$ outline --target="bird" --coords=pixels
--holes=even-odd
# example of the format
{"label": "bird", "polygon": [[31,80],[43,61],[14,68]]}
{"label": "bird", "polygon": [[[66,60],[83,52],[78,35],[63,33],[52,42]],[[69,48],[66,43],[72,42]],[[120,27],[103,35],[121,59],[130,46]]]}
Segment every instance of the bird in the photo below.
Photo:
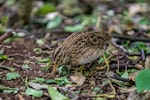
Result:
{"label": "bird", "polygon": [[53,61],[54,65],[52,70],[51,75],[54,76],[56,72],[58,65],[64,64],[66,65],[70,65],[74,66],[87,64],[90,63],[98,58],[103,55],[109,44],[111,37],[109,33],[110,32],[104,31],[87,31],[85,32],[77,32],[73,33],[66,38],[63,43],[56,48],[53,53],[52,58],[53,56]]}

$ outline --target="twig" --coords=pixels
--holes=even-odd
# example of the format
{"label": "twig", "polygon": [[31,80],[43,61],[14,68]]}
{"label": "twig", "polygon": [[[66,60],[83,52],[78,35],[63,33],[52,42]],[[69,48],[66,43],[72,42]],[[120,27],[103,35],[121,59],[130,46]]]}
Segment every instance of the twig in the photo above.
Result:
{"label": "twig", "polygon": [[26,88],[29,88],[28,83],[28,75],[25,79],[25,84]]}
{"label": "twig", "polygon": [[[132,65],[122,64],[119,65],[121,67],[121,69],[126,68],[126,65],[128,68],[135,68],[135,67],[133,67]],[[112,65],[110,65],[110,67],[111,69],[117,69],[118,68],[118,64],[112,64]],[[120,68],[119,69],[120,69]]]}
{"label": "twig", "polygon": [[107,81],[112,89],[114,91],[112,91],[114,95],[116,95],[116,91],[114,87],[110,81],[108,79]]}
{"label": "twig", "polygon": [[0,64],[0,68],[6,69],[10,71],[14,71],[14,69],[13,68],[1,65]]}
{"label": "twig", "polygon": [[17,54],[13,54],[7,55],[10,57],[19,56],[24,57],[26,55],[15,53]]}
{"label": "twig", "polygon": [[110,78],[111,78],[125,82],[129,82],[131,80],[124,78],[122,78],[118,76],[110,76]]}
{"label": "twig", "polygon": [[112,44],[117,48],[118,48],[122,51],[124,52],[122,53],[126,53],[127,51],[123,46],[119,45],[115,42],[117,42],[117,39],[113,39],[115,38],[111,39]]}
{"label": "twig", "polygon": [[13,31],[9,31],[5,33],[0,37],[0,44],[5,40],[10,37],[14,35],[16,33]]}
{"label": "twig", "polygon": [[109,60],[117,56],[121,56],[121,58],[118,58],[118,60],[123,58],[125,55],[124,53],[111,53],[113,54],[109,56],[108,59]]}
{"label": "twig", "polygon": [[[131,56],[141,56],[141,54],[139,53],[130,53],[126,52],[126,55]],[[150,56],[150,53],[145,53],[145,56]]]}
{"label": "twig", "polygon": [[101,16],[99,14],[96,24],[96,30],[99,30],[99,28],[101,21]]}
{"label": "twig", "polygon": [[120,81],[126,82],[135,83],[133,81],[126,78],[122,78],[118,76],[111,76],[109,77]]}
{"label": "twig", "polygon": [[16,99],[21,100],[25,100],[23,97],[23,95],[17,94],[16,97]]}
{"label": "twig", "polygon": [[141,49],[141,57],[144,62],[146,58],[146,57],[145,53],[143,49]]}
{"label": "twig", "polygon": [[136,41],[149,42],[150,42],[150,38],[145,38],[137,37],[133,36],[135,37],[121,35],[113,34],[111,34],[114,38],[118,38],[122,40],[125,40]]}
{"label": "twig", "polygon": [[119,61],[118,56],[116,56],[117,63],[118,67],[117,70],[119,71],[120,62]]}

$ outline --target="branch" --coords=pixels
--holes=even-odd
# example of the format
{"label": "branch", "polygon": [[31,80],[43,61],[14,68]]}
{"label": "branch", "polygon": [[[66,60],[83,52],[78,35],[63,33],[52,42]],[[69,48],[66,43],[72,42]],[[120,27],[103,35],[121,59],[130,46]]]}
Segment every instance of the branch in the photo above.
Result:
{"label": "branch", "polygon": [[115,38],[118,38],[124,40],[136,41],[149,42],[150,42],[150,38],[144,38],[138,37],[132,36],[134,37],[121,35],[113,34],[111,35]]}
{"label": "branch", "polygon": [[0,37],[0,44],[5,40],[10,37],[11,37],[16,33],[13,31],[9,31],[5,33]]}

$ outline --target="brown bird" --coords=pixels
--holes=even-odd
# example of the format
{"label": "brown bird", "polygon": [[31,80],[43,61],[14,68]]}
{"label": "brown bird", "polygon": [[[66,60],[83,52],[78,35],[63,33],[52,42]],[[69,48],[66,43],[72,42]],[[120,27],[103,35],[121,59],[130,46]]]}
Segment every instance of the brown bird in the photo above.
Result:
{"label": "brown bird", "polygon": [[91,31],[93,32],[80,32],[74,33],[67,37],[65,41],[59,46],[56,49],[53,54],[54,67],[53,68],[52,72],[52,76],[54,76],[57,69],[57,66],[61,64],[72,65],[83,65],[89,63],[90,63],[98,58],[103,55],[107,47],[109,42],[110,42],[110,34],[109,36],[108,32],[98,31],[100,32]]}

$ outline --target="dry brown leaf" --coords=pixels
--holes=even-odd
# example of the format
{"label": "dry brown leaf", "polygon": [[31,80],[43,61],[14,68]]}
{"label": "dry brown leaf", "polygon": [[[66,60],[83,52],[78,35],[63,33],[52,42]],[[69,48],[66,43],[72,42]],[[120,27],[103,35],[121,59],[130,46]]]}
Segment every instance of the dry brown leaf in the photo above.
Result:
{"label": "dry brown leaf", "polygon": [[80,86],[84,84],[82,83],[84,83],[86,78],[84,77],[86,76],[81,75],[83,74],[79,72],[75,72],[74,74],[70,76],[71,81],[78,84]]}
{"label": "dry brown leaf", "polygon": [[48,85],[40,84],[38,83],[28,82],[28,85],[33,88],[37,90],[46,89],[48,88]]}
{"label": "dry brown leaf", "polygon": [[[25,100],[23,97],[23,95],[19,94],[16,95],[17,100]],[[0,98],[0,100],[1,100],[1,99]]]}
{"label": "dry brown leaf", "polygon": [[145,64],[145,66],[144,67],[148,69],[149,67],[150,69],[150,57],[146,57]]}
{"label": "dry brown leaf", "polygon": [[132,16],[138,13],[142,12],[146,12],[148,9],[148,5],[144,3],[142,4],[131,4],[129,7],[129,14]]}
{"label": "dry brown leaf", "polygon": [[134,91],[130,93],[127,100],[150,100],[150,92],[142,93],[138,93],[135,91]]}
{"label": "dry brown leaf", "polygon": [[144,69],[144,66],[140,64],[137,64],[136,63],[135,68],[142,70]]}
{"label": "dry brown leaf", "polygon": [[59,15],[59,13],[57,12],[51,12],[53,13],[48,13],[45,18],[51,20],[55,18],[55,17]]}
{"label": "dry brown leaf", "polygon": [[138,73],[138,71],[132,73],[130,73],[128,77],[129,80],[135,81],[135,79]]}

